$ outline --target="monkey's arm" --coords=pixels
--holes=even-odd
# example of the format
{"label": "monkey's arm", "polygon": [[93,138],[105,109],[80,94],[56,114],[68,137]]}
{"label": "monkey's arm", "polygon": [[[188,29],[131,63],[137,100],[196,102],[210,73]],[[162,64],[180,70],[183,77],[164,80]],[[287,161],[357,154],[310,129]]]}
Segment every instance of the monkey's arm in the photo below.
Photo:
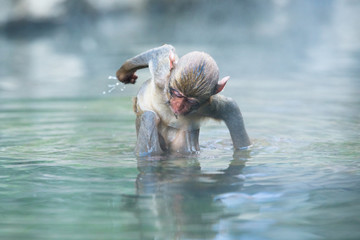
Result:
{"label": "monkey's arm", "polygon": [[136,124],[137,134],[137,140],[136,147],[135,151],[138,156],[159,155],[163,153],[158,132],[158,128],[159,118],[156,113],[150,111],[146,111],[141,115],[137,116]]}
{"label": "monkey's arm", "polygon": [[134,73],[139,69],[145,68],[149,67],[150,72],[154,81],[158,84],[164,85],[166,80],[169,75],[170,71],[173,67],[174,62],[176,62],[178,58],[175,52],[175,47],[166,44],[160,47],[151,49],[125,61],[125,62],[116,73],[118,80],[126,84],[130,83],[134,84],[138,76]]}
{"label": "monkey's arm", "polygon": [[236,102],[233,100],[220,95],[214,95],[211,99],[209,105],[204,108],[201,113],[206,116],[219,120],[223,120],[227,126],[229,130],[233,143],[234,149],[241,149],[251,145],[251,143],[247,133],[245,127],[242,115],[238,106]]}

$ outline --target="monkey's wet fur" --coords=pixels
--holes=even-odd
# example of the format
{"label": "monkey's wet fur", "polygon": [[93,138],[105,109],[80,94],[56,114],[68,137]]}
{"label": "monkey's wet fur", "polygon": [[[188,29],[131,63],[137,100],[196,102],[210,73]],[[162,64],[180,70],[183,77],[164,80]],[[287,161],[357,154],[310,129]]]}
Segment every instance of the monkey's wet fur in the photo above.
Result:
{"label": "monkey's wet fur", "polygon": [[170,45],[164,45],[160,47],[151,49],[125,61],[116,74],[119,81],[126,84],[135,84],[137,79],[136,70],[144,68],[149,68],[152,77],[142,85],[134,101],[134,110],[136,114],[136,128],[137,140],[135,152],[138,156],[159,155],[166,153],[192,154],[200,152],[199,141],[200,124],[207,118],[224,121],[229,130],[232,139],[234,150],[246,149],[251,143],[245,128],[243,118],[237,103],[233,100],[218,94],[222,91],[230,77],[225,77],[219,80],[219,69],[213,58],[206,53],[196,51],[188,53],[180,58],[176,55],[175,48]]}

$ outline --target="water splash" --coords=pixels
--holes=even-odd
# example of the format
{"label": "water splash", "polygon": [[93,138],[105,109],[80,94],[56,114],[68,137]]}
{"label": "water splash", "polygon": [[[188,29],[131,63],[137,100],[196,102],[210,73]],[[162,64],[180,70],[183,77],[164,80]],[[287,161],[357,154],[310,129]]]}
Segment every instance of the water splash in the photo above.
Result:
{"label": "water splash", "polygon": [[[114,84],[108,84],[108,90],[106,91],[101,92],[104,94],[104,95],[112,92],[121,84],[118,82]],[[108,76],[108,79],[111,80],[116,80],[118,79],[114,76]],[[121,86],[120,91],[124,91],[126,87],[125,84],[122,84],[122,88]]]}
{"label": "water splash", "polygon": [[112,79],[117,80],[117,77],[113,76],[108,76],[108,79]]}

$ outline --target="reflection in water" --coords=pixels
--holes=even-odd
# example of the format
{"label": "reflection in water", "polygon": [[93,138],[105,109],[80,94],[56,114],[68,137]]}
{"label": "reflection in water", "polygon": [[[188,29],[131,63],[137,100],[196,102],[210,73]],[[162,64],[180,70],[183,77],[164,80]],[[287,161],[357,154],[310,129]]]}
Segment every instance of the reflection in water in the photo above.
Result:
{"label": "reflection in water", "polygon": [[131,228],[138,230],[139,239],[178,239],[182,238],[199,239],[206,239],[215,237],[218,233],[216,227],[220,220],[228,214],[221,210],[221,206],[217,201],[217,196],[227,193],[236,193],[240,191],[243,185],[242,171],[245,166],[246,161],[250,158],[250,151],[240,151],[234,154],[234,158],[226,169],[215,172],[205,172],[201,170],[200,164],[196,157],[178,158],[180,157],[164,157],[138,158],[138,167],[139,173],[136,180],[136,185],[137,195],[133,196],[124,196],[124,205],[123,210],[130,211],[136,216],[137,222],[132,224]]}

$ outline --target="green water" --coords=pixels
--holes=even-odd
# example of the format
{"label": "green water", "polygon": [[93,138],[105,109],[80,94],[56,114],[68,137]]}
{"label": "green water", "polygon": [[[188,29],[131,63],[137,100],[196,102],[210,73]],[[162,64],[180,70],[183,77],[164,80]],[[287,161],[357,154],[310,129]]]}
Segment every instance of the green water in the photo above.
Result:
{"label": "green water", "polygon": [[[255,4],[245,1],[233,6],[204,4],[200,1],[189,9],[185,8],[173,14],[153,14],[156,9],[122,12],[118,15],[100,17],[79,31],[76,24],[29,37],[0,34],[0,240],[47,240],[136,239],[293,240],[349,240],[360,240],[360,53],[358,20],[360,5],[352,1],[329,1],[320,3],[308,1],[267,1],[268,5]],[[230,137],[225,125],[210,120],[200,131],[200,154],[188,157],[170,156],[159,158],[137,158],[133,153],[136,141],[131,99],[143,81],[150,77],[147,70],[139,71],[139,84],[125,88],[121,85],[108,92],[116,82],[110,78],[125,59],[164,42],[175,45],[179,57],[192,50],[206,51],[212,55],[219,65],[221,77],[231,75],[223,94],[237,100],[243,114],[247,130],[254,145],[247,151],[233,153]],[[66,27],[73,27],[78,31],[69,31]]]}
{"label": "green water", "polygon": [[[286,84],[266,96],[272,99],[270,104],[263,100],[251,98],[249,93],[237,99],[240,105],[244,105],[243,113],[254,145],[250,150],[233,155],[230,138],[224,125],[210,121],[202,130],[200,140],[202,150],[200,154],[192,157],[171,157],[144,159],[137,159],[133,153],[135,142],[134,120],[130,97],[101,96],[90,98],[30,98],[2,99],[0,110],[1,135],[0,142],[0,183],[1,239],[357,239],[360,235],[358,228],[359,222],[360,172],[359,113],[354,111],[358,105],[352,102],[354,89],[347,86],[342,81],[341,86],[313,86],[313,90],[323,92],[324,96],[315,102],[306,92],[306,83],[303,90],[297,83]],[[260,95],[274,87],[264,85],[253,91]],[[234,95],[231,88],[224,93]],[[249,84],[246,89],[251,90],[253,84]],[[282,87],[293,90],[282,91]]]}

